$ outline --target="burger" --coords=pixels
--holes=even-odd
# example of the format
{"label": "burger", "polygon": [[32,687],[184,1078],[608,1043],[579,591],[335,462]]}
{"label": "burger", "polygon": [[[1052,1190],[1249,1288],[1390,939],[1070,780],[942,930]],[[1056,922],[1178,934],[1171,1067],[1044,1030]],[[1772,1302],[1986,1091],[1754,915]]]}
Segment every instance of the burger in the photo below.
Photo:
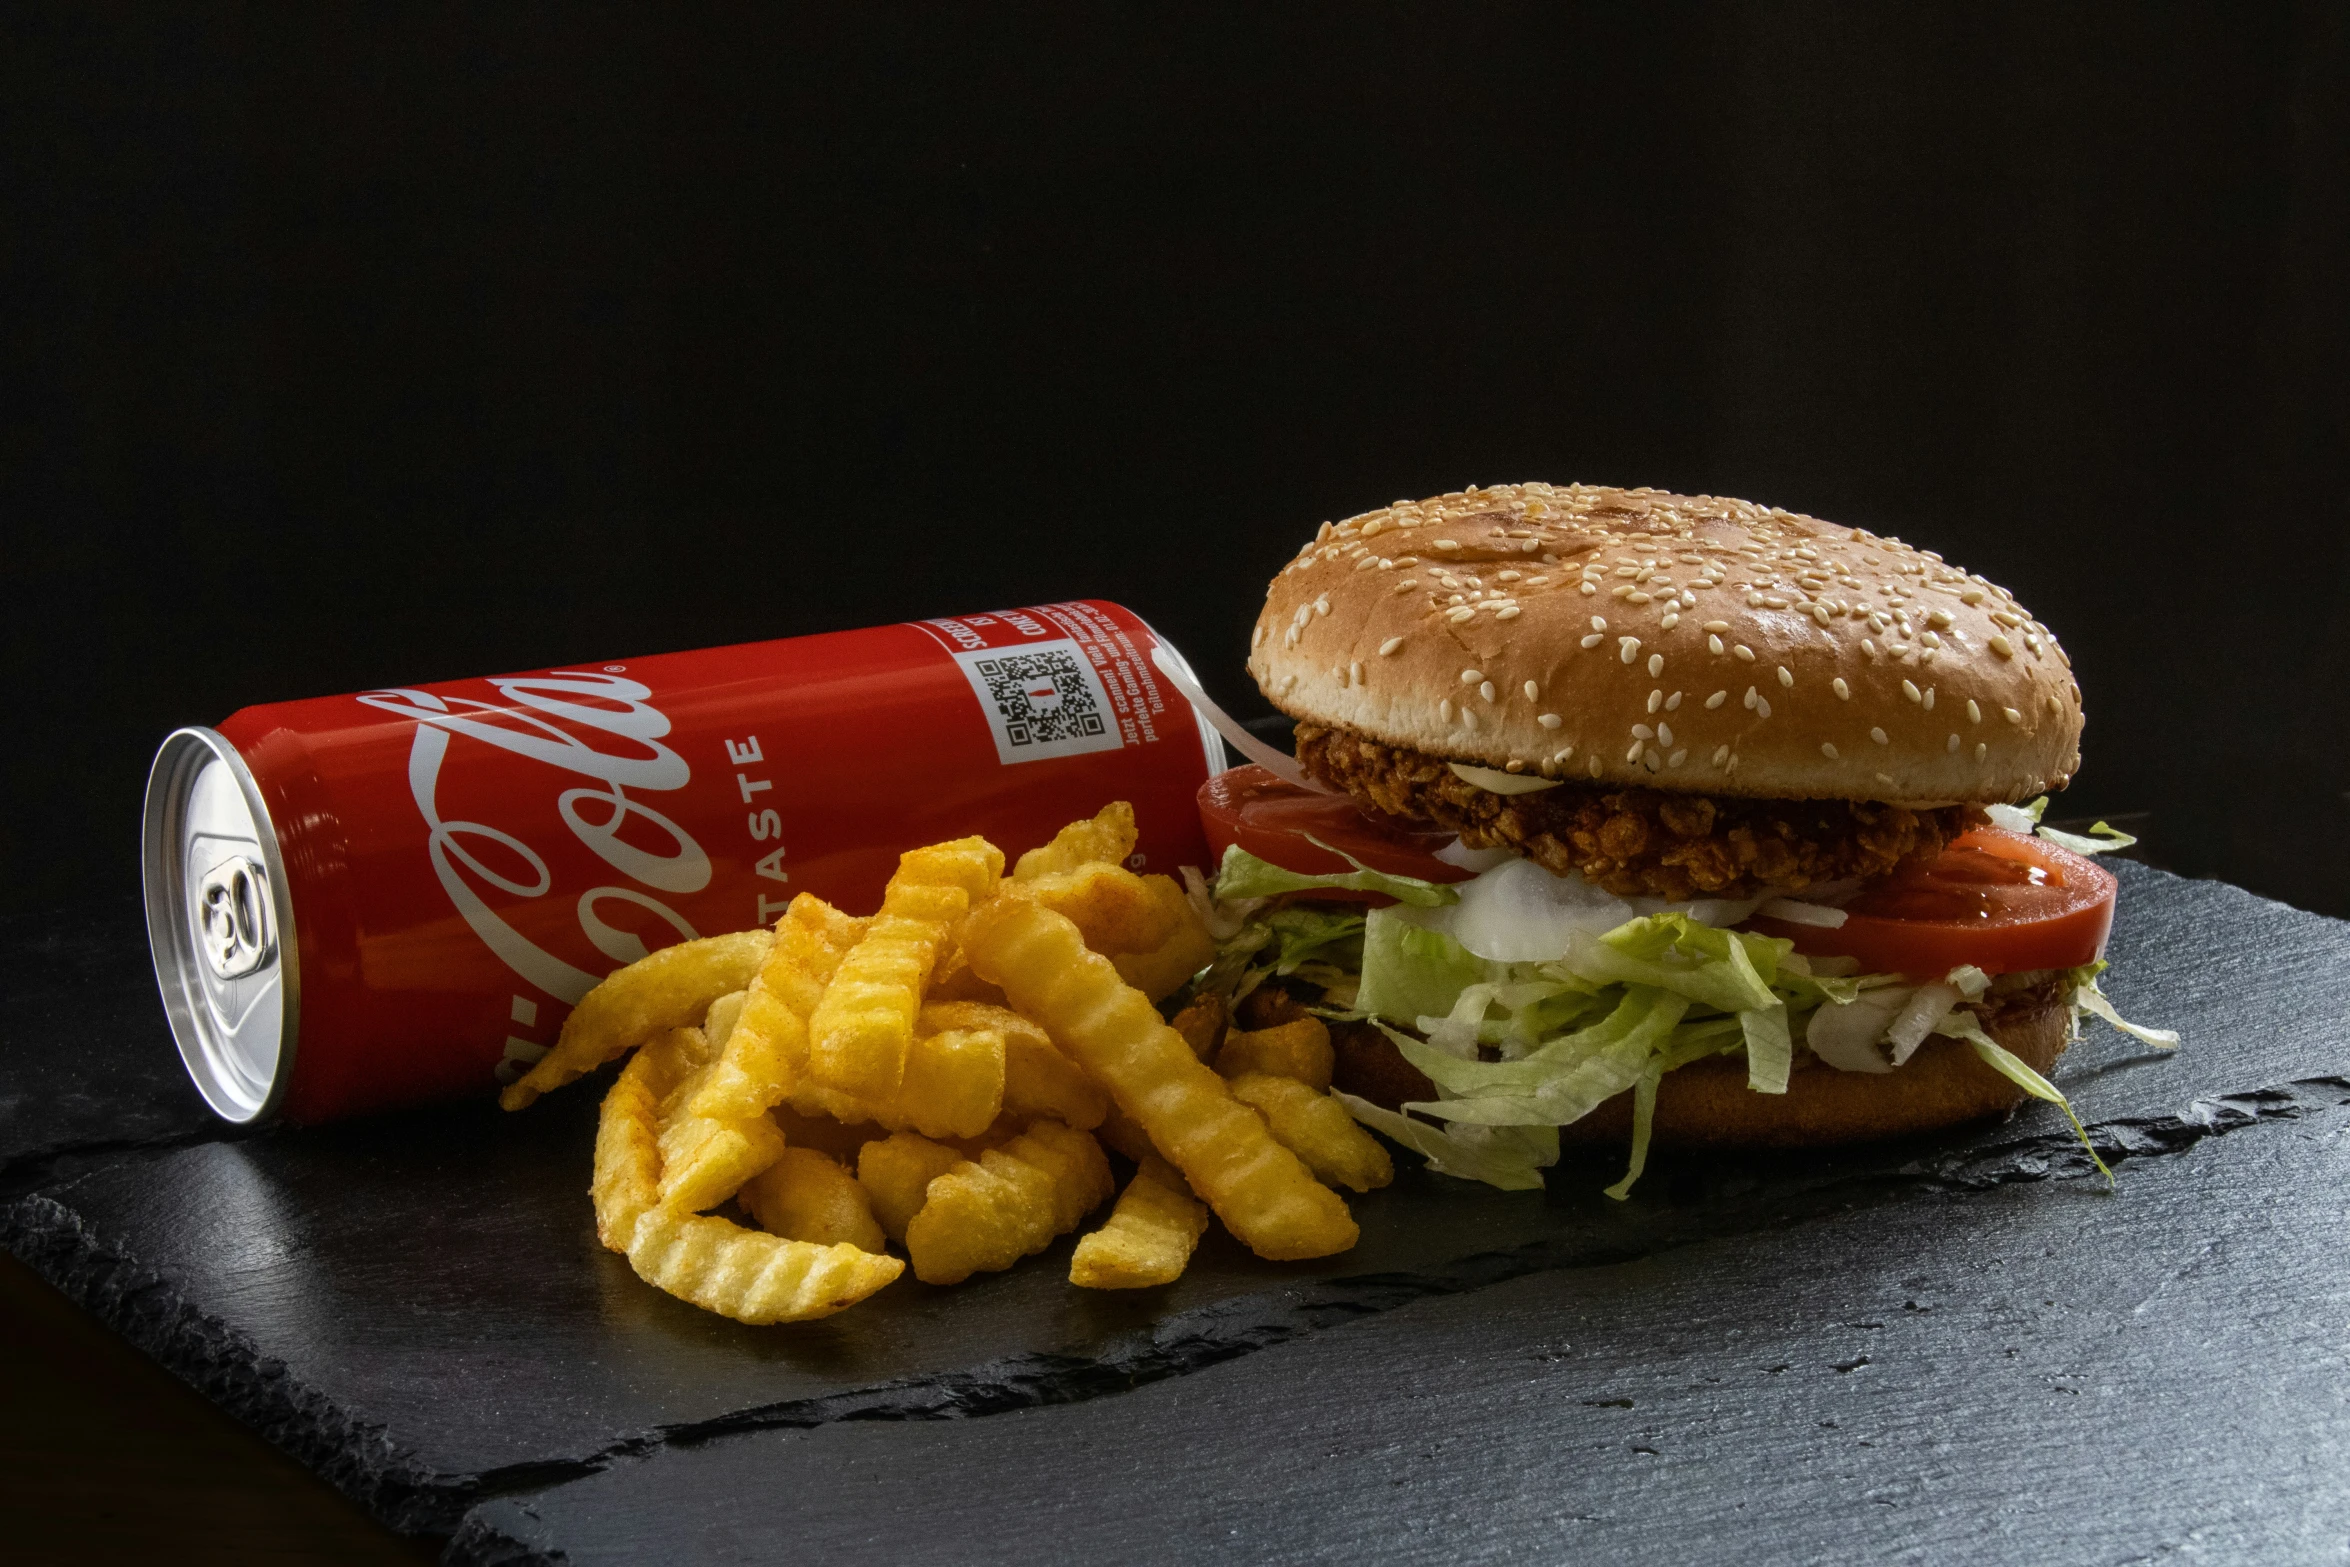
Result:
{"label": "burger", "polygon": [[1294,758],[1254,745],[1258,763],[1209,780],[1201,807],[1220,860],[1211,904],[1221,952],[1200,983],[1258,1021],[1310,1010],[1335,1025],[1341,1090],[1355,1115],[1451,1172],[1510,1187],[1537,1186],[1563,1141],[1629,1144],[1628,1190],[1652,1147],[1779,1148],[1901,1136],[2011,1112],[2027,1095],[2065,1104],[2047,1076],[2087,1011],[2121,1022],[2097,988],[2117,884],[2089,855],[2130,841],[2100,823],[2093,838],[2040,827],[2039,811],[2079,768],[2081,692],[2057,638],[2003,588],[1900,540],[1734,499],[1534,482],[1465,490],[1325,524],[1273,581],[1252,638],[1249,673],[1295,728]]}

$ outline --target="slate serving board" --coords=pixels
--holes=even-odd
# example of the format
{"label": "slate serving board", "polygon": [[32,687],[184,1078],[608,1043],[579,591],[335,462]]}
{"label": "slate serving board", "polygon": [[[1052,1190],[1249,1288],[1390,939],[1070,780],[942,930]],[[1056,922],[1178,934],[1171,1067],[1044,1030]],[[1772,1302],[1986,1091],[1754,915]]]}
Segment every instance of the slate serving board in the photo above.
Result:
{"label": "slate serving board", "polygon": [[[858,1559],[945,1549],[950,1516],[991,1519],[997,1546],[1280,1556],[1512,1554],[1570,1546],[1680,1560],[1753,1520],[1791,1560],[1847,1537],[1879,1555],[2120,1558],[2195,1542],[2290,1555],[2350,1549],[2350,1534],[2311,1486],[2344,1491],[2341,1358],[2350,1262],[2332,1242],[2350,1097],[2350,926],[2128,864],[2109,989],[2125,1012],[2189,1034],[2176,1058],[2096,1028],[2058,1073],[2123,1182],[2109,1197],[2052,1109],[1937,1142],[1763,1160],[1658,1160],[1627,1205],[1599,1197],[1613,1163],[1562,1166],[1548,1194],[1497,1194],[1417,1172],[1356,1205],[1365,1237],[1354,1253],[1309,1266],[1263,1264],[1218,1238],[1170,1290],[1100,1297],[1065,1285],[1066,1243],[1010,1273],[941,1292],[905,1280],[850,1314],[801,1329],[747,1329],[666,1300],[595,1244],[584,1191],[596,1089],[574,1089],[519,1117],[478,1106],[225,1138],[178,1081],[133,909],[96,909],[0,956],[0,1244],[400,1530],[456,1534],[452,1560],[762,1559],[790,1545],[772,1496],[814,1499],[805,1526]],[[2156,1489],[2134,1534],[2051,1523],[2066,1486],[2109,1506]],[[1863,1450],[1835,1434],[1855,1388],[1884,1434]],[[2160,1311],[2115,1315],[2140,1286]],[[2047,1395],[2056,1366],[2081,1387]]]}

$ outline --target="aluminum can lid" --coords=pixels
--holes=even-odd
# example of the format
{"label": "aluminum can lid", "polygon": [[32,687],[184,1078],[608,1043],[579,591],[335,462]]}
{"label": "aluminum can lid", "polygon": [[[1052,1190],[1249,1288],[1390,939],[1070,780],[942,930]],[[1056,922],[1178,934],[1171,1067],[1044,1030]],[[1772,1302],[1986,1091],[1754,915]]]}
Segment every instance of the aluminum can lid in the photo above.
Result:
{"label": "aluminum can lid", "polygon": [[234,1123],[249,1123],[272,1113],[289,1080],[297,1035],[299,983],[290,892],[276,832],[250,769],[232,744],[214,729],[190,727],[167,736],[153,763],[145,797],[142,854],[145,911],[158,985],[177,1047],[197,1088],[214,1111]]}

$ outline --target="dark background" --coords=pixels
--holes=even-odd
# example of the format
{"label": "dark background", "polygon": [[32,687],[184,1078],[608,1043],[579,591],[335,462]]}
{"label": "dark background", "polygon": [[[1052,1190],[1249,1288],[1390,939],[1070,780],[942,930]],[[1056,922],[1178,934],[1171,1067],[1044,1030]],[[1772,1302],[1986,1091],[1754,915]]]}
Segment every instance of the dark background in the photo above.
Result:
{"label": "dark background", "polygon": [[2023,5],[1025,7],[1011,15],[885,7],[20,6],[1,24],[0,479],[9,719],[0,869],[20,908],[132,885],[143,767],[162,733],[254,702],[1094,594],[1126,600],[1170,633],[1233,704],[1261,712],[1238,669],[1263,579],[1320,520],[1477,481],[1578,479],[1743,495],[1898,534],[2006,582],[2066,640],[2088,696],[2087,766],[2064,814],[2153,811],[2161,860],[2349,913],[2344,571],[2350,35],[2341,7]]}

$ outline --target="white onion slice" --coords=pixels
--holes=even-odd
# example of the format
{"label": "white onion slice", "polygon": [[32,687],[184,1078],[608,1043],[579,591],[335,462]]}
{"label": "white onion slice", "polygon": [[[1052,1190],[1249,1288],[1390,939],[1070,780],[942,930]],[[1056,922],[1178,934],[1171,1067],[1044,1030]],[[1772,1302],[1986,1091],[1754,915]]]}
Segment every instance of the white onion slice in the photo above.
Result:
{"label": "white onion slice", "polygon": [[1317,793],[1341,794],[1306,775],[1293,756],[1271,746],[1248,731],[1210,698],[1186,668],[1162,645],[1152,647],[1152,663],[1237,751],[1286,782]]}
{"label": "white onion slice", "polygon": [[1841,928],[1849,917],[1844,910],[1817,903],[1783,897],[1766,900],[1756,911],[1759,915],[1792,924],[1829,929]]}
{"label": "white onion slice", "polygon": [[1912,990],[1895,986],[1863,992],[1852,1004],[1822,1005],[1809,1016],[1805,1032],[1805,1044],[1822,1060],[1838,1070],[1882,1074],[1894,1069],[1876,1047],[1890,1021],[1911,1001]]}
{"label": "white onion slice", "polygon": [[1892,1061],[1896,1067],[1905,1064],[1923,1041],[1948,1015],[1963,997],[1955,985],[1938,982],[1918,987],[1886,1032],[1892,1047]]}
{"label": "white onion slice", "polygon": [[1457,837],[1452,842],[1434,852],[1433,857],[1448,864],[1479,874],[1507,863],[1518,856],[1507,848],[1471,848]]}
{"label": "white onion slice", "polygon": [[1528,794],[1558,787],[1564,780],[1549,779],[1454,762],[1446,764],[1454,775],[1479,788],[1505,796]]}

